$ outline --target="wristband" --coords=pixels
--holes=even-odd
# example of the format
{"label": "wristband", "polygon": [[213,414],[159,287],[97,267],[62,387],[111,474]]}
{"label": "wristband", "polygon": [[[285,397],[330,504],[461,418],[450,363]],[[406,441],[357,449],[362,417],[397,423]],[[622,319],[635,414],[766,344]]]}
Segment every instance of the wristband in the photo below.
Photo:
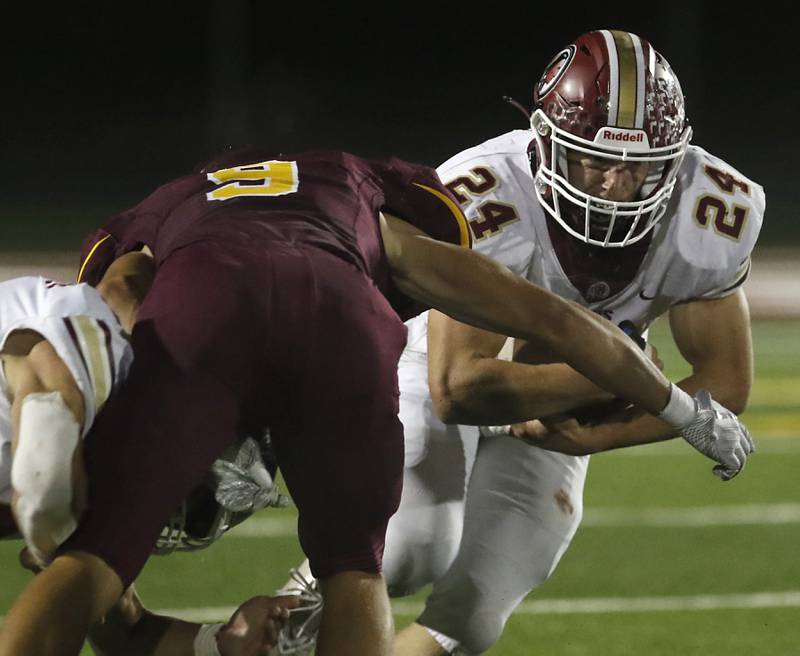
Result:
{"label": "wristband", "polygon": [[697,415],[697,408],[695,399],[680,388],[671,383],[670,386],[670,395],[668,403],[658,415],[658,417],[672,426],[677,429],[682,429],[693,421]]}
{"label": "wristband", "polygon": [[225,624],[218,623],[214,624],[202,624],[193,642],[194,656],[221,656],[217,643],[217,634]]}

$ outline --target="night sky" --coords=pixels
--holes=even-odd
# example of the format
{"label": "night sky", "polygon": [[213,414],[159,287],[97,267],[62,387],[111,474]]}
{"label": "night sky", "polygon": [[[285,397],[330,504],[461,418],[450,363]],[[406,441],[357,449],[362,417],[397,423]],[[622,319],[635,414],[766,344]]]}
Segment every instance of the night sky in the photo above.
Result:
{"label": "night sky", "polygon": [[358,12],[331,4],[325,9],[241,0],[213,3],[75,3],[55,11],[42,3],[4,24],[2,130],[0,162],[6,194],[2,214],[6,244],[1,248],[70,248],[86,229],[144,196],[157,185],[190,169],[206,156],[229,144],[258,143],[288,152],[313,148],[339,148],[365,155],[391,155],[435,165],[456,152],[509,129],[525,127],[524,117],[501,99],[506,94],[529,106],[533,87],[551,56],[585,30],[607,28],[629,29],[648,39],[670,62],[682,83],[696,142],[766,186],[768,212],[762,241],[800,244],[800,231],[789,207],[795,199],[800,103],[793,10],[791,3],[759,3],[761,14],[702,3],[615,4],[614,11],[569,3],[485,3],[481,8],[454,3],[407,4]]}

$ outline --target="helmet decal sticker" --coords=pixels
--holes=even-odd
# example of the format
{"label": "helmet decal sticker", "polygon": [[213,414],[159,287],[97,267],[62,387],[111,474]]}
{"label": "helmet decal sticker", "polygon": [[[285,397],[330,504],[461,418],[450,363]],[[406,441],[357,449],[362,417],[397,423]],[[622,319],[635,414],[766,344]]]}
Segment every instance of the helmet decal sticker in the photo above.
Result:
{"label": "helmet decal sticker", "polygon": [[559,81],[569,67],[574,58],[576,50],[575,45],[570,45],[559,52],[551,61],[546,68],[544,74],[540,80],[536,90],[536,97],[539,98],[546,96]]}

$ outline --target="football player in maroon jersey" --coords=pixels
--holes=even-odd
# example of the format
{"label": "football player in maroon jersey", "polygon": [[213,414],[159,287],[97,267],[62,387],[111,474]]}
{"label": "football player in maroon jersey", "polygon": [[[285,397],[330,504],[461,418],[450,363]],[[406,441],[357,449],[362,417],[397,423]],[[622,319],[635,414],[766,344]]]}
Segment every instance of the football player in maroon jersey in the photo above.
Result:
{"label": "football player in maroon jersey", "polygon": [[498,264],[469,251],[470,235],[462,212],[432,170],[396,160],[370,161],[336,151],[277,156],[255,150],[229,154],[201,171],[169,183],[101,229],[82,266],[82,279],[93,280],[118,254],[148,246],[159,268],[132,335],[136,359],[124,390],[95,423],[87,466],[93,498],[79,527],[54,560],[18,597],[0,637],[0,655],[78,654],[89,625],[104,615],[142,568],[166,519],[224,448],[241,436],[270,428],[278,463],[299,511],[298,533],[325,601],[317,649],[318,654],[391,654],[393,621],[380,568],[386,524],[397,506],[402,478],[403,438],[397,415],[397,362],[405,342],[403,320],[431,305],[479,327],[541,343],[604,388],[683,429],[707,431],[709,439],[733,442],[747,450],[747,430],[732,416],[717,417],[667,381],[656,368],[614,325],[523,280]]}

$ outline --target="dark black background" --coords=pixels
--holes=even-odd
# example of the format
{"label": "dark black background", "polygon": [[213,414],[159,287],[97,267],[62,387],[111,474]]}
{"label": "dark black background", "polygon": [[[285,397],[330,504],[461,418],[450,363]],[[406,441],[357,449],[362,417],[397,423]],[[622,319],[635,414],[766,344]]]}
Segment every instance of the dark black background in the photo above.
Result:
{"label": "dark black background", "polygon": [[667,57],[681,81],[696,142],[765,186],[769,204],[762,244],[799,244],[800,236],[791,208],[796,197],[800,102],[795,12],[790,2],[747,5],[619,3],[603,7],[569,3],[390,4],[355,7],[234,0],[226,2],[86,3],[49,7],[43,3],[4,20],[1,149],[3,250],[18,248],[74,248],[84,231],[227,144],[260,143],[285,151],[333,147],[368,155],[395,155],[433,165],[464,148],[525,123],[524,117],[500,99],[509,94],[528,106],[532,88],[551,56],[583,31],[606,28],[628,29],[646,38]]}

